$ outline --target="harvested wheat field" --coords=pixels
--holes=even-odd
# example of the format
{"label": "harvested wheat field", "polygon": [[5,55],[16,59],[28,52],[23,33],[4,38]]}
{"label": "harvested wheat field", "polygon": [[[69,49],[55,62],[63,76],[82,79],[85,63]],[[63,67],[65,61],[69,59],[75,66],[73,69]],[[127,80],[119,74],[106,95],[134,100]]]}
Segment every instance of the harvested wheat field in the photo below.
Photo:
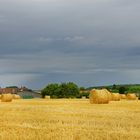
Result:
{"label": "harvested wheat field", "polygon": [[17,140],[140,140],[140,101],[130,101],[126,100],[118,102],[112,101],[108,104],[90,104],[88,99],[49,99],[51,100],[35,99],[26,100],[20,99],[22,100],[14,100],[11,102],[0,102],[0,140],[12,140],[10,139]]}

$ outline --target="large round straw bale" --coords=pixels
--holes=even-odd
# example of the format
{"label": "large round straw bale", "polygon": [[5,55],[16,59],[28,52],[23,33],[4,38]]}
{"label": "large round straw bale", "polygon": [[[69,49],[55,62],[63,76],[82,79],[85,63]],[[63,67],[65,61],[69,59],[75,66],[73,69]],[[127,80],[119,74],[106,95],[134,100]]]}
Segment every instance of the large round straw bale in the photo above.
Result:
{"label": "large round straw bale", "polygon": [[136,100],[136,94],[132,93],[128,93],[126,97],[127,97],[128,100]]}
{"label": "large round straw bale", "polygon": [[8,93],[9,94],[2,94],[1,97],[1,101],[4,102],[11,102],[13,97],[12,94]]}
{"label": "large round straw bale", "polygon": [[86,99],[86,96],[82,96],[82,99]]}
{"label": "large round straw bale", "polygon": [[120,97],[121,98],[119,93],[112,93],[112,101],[120,101]]}
{"label": "large round straw bale", "polygon": [[90,103],[95,104],[105,104],[109,103],[109,101],[108,94],[103,90],[96,90],[94,89],[90,91],[89,100],[90,98]]}
{"label": "large round straw bale", "polygon": [[112,99],[112,95],[111,92],[106,89],[103,89],[105,93],[106,92],[108,95],[109,101],[113,100]]}
{"label": "large round straw bale", "polygon": [[126,99],[126,95],[124,94],[120,94],[121,99]]}
{"label": "large round straw bale", "polygon": [[15,94],[13,94],[13,99],[20,99],[21,97],[19,95]]}
{"label": "large round straw bale", "polygon": [[1,100],[1,96],[2,96],[0,93],[0,98]]}
{"label": "large round straw bale", "polygon": [[46,95],[45,98],[46,99],[50,99],[50,96]]}

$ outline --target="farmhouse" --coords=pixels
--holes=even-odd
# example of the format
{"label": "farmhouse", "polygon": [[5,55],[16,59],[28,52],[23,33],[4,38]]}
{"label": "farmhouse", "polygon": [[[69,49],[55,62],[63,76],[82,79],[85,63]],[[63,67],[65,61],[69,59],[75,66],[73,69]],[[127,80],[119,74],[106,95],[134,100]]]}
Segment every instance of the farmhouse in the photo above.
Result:
{"label": "farmhouse", "polygon": [[41,93],[36,92],[29,89],[25,87],[21,87],[19,88],[15,86],[12,87],[0,88],[0,94],[4,94],[8,93],[15,94],[19,95],[20,97],[25,99],[25,98],[29,99],[30,98],[41,98]]}
{"label": "farmhouse", "polygon": [[14,94],[18,94],[16,93],[20,90],[19,89],[18,87],[8,87],[4,88],[0,88],[0,94],[9,93]]}

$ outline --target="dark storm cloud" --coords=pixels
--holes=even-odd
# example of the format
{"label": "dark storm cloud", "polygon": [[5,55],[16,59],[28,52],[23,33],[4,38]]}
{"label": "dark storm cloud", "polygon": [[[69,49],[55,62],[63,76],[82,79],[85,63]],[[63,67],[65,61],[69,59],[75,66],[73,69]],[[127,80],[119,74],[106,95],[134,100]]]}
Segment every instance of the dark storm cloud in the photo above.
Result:
{"label": "dark storm cloud", "polygon": [[132,1],[128,0],[86,0],[88,1],[80,0],[75,1],[73,0],[26,0],[22,1],[16,0],[4,0],[0,2],[0,63],[1,67],[0,72],[1,86],[16,84],[14,85],[22,85],[24,84],[30,87],[39,88],[50,82],[54,82],[73,81],[80,85],[86,86],[119,83],[139,83],[139,74],[140,40],[139,42],[140,34],[139,26],[140,28],[140,9],[139,11],[140,2],[137,0]]}

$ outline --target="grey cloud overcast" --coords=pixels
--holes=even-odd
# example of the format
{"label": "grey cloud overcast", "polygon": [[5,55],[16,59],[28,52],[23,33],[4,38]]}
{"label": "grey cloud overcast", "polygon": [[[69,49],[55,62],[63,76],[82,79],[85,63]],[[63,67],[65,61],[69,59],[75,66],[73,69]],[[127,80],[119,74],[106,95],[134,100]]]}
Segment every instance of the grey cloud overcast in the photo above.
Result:
{"label": "grey cloud overcast", "polygon": [[1,67],[0,72],[0,86],[15,85],[25,85],[32,88],[41,88],[50,82],[59,82],[72,81],[81,86],[90,86],[106,84],[123,83],[140,83],[140,67],[139,63],[140,55],[140,29],[139,31],[140,23],[140,1],[136,0],[132,1],[128,0],[78,0],[77,1],[71,0],[11,0],[0,0],[0,63]]}

